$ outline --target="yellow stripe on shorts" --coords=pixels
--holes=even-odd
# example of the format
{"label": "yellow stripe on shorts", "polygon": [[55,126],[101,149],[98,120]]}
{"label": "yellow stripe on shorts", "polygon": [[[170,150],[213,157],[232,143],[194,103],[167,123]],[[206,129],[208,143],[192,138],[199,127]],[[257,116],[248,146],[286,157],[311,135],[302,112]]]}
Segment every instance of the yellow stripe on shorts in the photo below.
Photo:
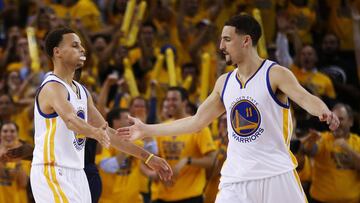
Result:
{"label": "yellow stripe on shorts", "polygon": [[49,162],[48,153],[48,143],[50,134],[52,130],[53,129],[50,129],[50,121],[49,119],[45,119],[46,123],[46,129],[44,144],[44,163],[45,161],[44,168],[44,175],[49,186],[52,192],[54,197],[55,203],[60,203],[60,198],[55,188],[54,184],[51,180],[49,174],[49,170],[48,166]]}
{"label": "yellow stripe on shorts", "polygon": [[52,179],[55,185],[55,186],[59,192],[62,199],[64,203],[68,203],[68,199],[67,199],[65,194],[61,188],[56,177],[56,175],[55,168],[53,164],[55,163],[55,148],[54,150],[55,145],[54,143],[56,128],[56,118],[52,118],[54,119],[51,119],[52,126],[50,136],[50,168]]}

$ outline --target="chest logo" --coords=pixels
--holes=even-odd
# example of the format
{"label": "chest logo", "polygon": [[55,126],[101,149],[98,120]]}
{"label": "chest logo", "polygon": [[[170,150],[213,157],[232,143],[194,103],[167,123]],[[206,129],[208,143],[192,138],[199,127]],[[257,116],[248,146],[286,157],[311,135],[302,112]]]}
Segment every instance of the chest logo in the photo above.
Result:
{"label": "chest logo", "polygon": [[251,135],[256,132],[260,125],[261,121],[261,117],[259,111],[255,105],[251,102],[249,100],[243,99],[239,101],[232,107],[230,118],[231,120],[231,124],[234,131],[238,136],[243,137],[247,137]]}
{"label": "chest logo", "polygon": [[[79,151],[83,149],[85,145],[86,139],[84,135],[75,133],[75,137],[73,143],[76,149]],[[82,110],[78,110],[77,112],[77,116],[80,118],[85,120],[85,112]]]}

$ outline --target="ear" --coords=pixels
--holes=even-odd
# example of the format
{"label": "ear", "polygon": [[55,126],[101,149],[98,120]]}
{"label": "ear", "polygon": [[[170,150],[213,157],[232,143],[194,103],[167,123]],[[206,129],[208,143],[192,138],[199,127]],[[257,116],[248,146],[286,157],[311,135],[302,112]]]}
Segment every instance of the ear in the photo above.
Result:
{"label": "ear", "polygon": [[248,47],[252,46],[252,40],[250,36],[251,35],[245,35],[243,39],[243,47]]}
{"label": "ear", "polygon": [[60,48],[58,47],[54,47],[53,50],[53,56],[59,56],[62,54],[60,52]]}

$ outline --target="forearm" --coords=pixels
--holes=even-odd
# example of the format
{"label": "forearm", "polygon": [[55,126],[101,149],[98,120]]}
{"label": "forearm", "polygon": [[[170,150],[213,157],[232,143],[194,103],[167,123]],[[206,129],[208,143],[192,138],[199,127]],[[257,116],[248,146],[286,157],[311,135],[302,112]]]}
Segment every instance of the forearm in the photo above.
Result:
{"label": "forearm", "polygon": [[25,188],[27,186],[29,179],[24,170],[22,169],[17,169],[20,170],[16,173],[18,173],[17,176],[17,183],[20,188]]}
{"label": "forearm", "polygon": [[98,129],[90,125],[84,120],[79,118],[75,115],[72,115],[70,118],[66,119],[66,126],[71,130],[79,134],[81,134],[87,137],[93,138],[92,137],[94,136],[92,136],[97,130]]}
{"label": "forearm", "polygon": [[97,107],[99,111],[102,116],[105,116],[107,112],[106,113],[107,105],[106,107],[107,99],[110,89],[110,85],[108,81],[109,80],[106,80],[103,85],[99,94],[99,99],[97,105]]}
{"label": "forearm", "polygon": [[317,117],[321,116],[324,112],[330,111],[329,109],[323,101],[319,98],[315,96],[308,93],[308,95],[307,95],[300,100],[302,101],[298,104],[310,114]]}
{"label": "forearm", "polygon": [[121,151],[128,154],[140,159],[141,160],[145,160],[149,157],[150,153],[147,151],[131,142],[126,141],[122,141],[120,138],[116,137],[116,130],[112,129],[111,129],[109,134],[111,145],[120,151]]}
{"label": "forearm", "polygon": [[205,126],[200,123],[196,123],[195,121],[195,117],[193,116],[189,116],[191,117],[188,117],[173,121],[169,123],[160,124],[148,125],[146,127],[147,135],[150,136],[172,136],[191,133],[196,132],[200,130]]}
{"label": "forearm", "polygon": [[288,40],[285,33],[278,32],[277,34],[276,43],[277,50],[276,51],[276,59],[278,60],[279,64],[288,68],[293,64],[293,60],[290,55],[289,51]]}
{"label": "forearm", "polygon": [[207,155],[203,157],[199,158],[192,157],[188,157],[188,159],[192,159],[191,160],[189,164],[189,165],[203,168],[207,169],[212,167],[215,163],[216,153],[215,151],[211,152]]}

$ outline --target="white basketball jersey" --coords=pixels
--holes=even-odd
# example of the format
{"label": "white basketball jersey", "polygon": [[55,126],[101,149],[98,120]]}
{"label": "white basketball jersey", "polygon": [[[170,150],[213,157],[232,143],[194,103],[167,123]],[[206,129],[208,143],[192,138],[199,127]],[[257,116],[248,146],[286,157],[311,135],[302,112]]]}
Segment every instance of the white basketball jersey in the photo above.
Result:
{"label": "white basketball jersey", "polygon": [[276,97],[271,88],[269,78],[269,70],[275,63],[269,60],[264,60],[261,66],[253,76],[243,85],[236,75],[237,69],[229,73],[225,82],[221,97],[226,108],[228,135],[229,140],[227,152],[227,158],[224,164],[221,172],[222,176],[221,183],[229,183],[266,178],[280,174],[294,169],[297,165],[296,159],[289,150],[289,146],[292,129],[292,123],[289,105],[281,103]]}
{"label": "white basketball jersey", "polygon": [[[75,81],[73,83],[77,89],[77,95],[69,85],[56,76],[51,74],[43,81],[36,96],[34,112],[35,134],[34,141],[35,139],[35,148],[33,154],[33,159],[32,164],[35,165],[41,164],[58,166],[75,169],[84,169],[84,151],[86,139],[83,135],[78,134],[68,129],[63,120],[56,112],[51,114],[42,113],[39,107],[38,95],[44,85],[50,82],[57,82],[63,85],[68,90],[68,100],[74,108],[74,112],[82,119],[87,120],[87,92],[83,86]],[[57,99],[56,97],[51,99]]]}

